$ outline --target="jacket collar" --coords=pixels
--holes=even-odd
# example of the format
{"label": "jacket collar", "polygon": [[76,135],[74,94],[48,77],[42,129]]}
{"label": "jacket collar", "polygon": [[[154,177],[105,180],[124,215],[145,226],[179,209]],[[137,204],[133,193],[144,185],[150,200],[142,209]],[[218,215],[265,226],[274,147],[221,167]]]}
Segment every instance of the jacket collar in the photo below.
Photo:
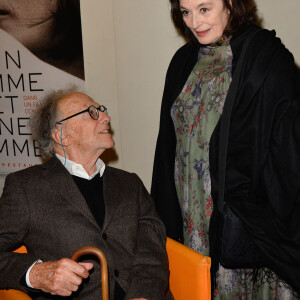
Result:
{"label": "jacket collar", "polygon": [[119,188],[120,184],[119,180],[120,180],[118,176],[115,175],[114,168],[112,168],[108,166],[107,165],[104,173],[103,176],[103,190],[105,206],[105,217],[103,227],[103,231],[105,230],[110,223],[113,216],[117,210],[118,207],[120,202],[120,194],[121,192]]}
{"label": "jacket collar", "polygon": [[70,206],[77,210],[96,226],[99,227],[92,214],[85,200],[74,181],[71,175],[57,158],[55,156],[41,166],[45,170],[42,174],[51,191],[56,194],[58,198],[64,199]]}

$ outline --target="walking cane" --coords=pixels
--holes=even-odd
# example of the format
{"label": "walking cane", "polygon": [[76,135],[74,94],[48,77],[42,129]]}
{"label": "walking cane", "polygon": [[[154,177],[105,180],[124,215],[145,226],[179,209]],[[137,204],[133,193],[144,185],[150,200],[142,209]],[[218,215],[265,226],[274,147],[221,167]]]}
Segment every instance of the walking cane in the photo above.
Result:
{"label": "walking cane", "polygon": [[99,249],[95,247],[82,247],[78,249],[72,254],[71,259],[77,262],[79,258],[84,255],[93,255],[97,257],[100,262],[101,268],[101,272],[102,292],[102,300],[109,300],[108,283],[108,272],[107,261],[104,253]]}

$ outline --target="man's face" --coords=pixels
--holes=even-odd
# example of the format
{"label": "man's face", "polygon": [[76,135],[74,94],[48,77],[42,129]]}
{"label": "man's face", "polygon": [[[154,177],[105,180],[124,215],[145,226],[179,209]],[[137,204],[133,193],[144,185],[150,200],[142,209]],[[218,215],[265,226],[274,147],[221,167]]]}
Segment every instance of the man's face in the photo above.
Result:
{"label": "man's face", "polygon": [[[62,122],[63,137],[67,138],[69,146],[65,149],[70,152],[73,159],[85,157],[98,156],[106,149],[112,148],[115,145],[110,132],[110,117],[105,113],[99,111],[99,116],[98,120],[94,120],[87,111],[67,120]],[[60,119],[63,119],[88,108],[89,106],[93,105],[99,108],[99,104],[85,94],[79,93],[74,93],[65,97],[59,104],[60,115]]]}

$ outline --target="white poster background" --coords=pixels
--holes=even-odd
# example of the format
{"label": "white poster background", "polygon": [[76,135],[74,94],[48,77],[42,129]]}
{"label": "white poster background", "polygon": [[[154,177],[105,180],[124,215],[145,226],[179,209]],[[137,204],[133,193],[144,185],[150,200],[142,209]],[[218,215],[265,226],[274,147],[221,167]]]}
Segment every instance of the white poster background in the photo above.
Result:
{"label": "white poster background", "polygon": [[14,172],[42,162],[39,152],[38,145],[32,140],[30,129],[28,123],[30,117],[36,110],[45,95],[51,90],[57,90],[75,86],[77,90],[84,91],[84,81],[57,68],[42,61],[35,56],[17,40],[4,31],[0,29],[0,189],[3,189],[5,178],[8,173]]}

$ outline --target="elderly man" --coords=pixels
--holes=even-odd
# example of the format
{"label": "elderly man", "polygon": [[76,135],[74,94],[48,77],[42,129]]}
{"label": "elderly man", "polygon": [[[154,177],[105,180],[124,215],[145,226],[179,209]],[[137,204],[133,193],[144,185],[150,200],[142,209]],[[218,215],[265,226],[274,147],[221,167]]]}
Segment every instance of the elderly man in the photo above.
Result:
{"label": "elderly man", "polygon": [[[110,131],[110,119],[104,106],[97,103],[87,95],[78,92],[68,93],[59,91],[48,97],[32,120],[33,135],[39,143],[43,156],[51,158],[45,163],[8,175],[0,202],[0,288],[10,288],[22,290],[28,293],[35,299],[49,299],[50,295],[69,296],[73,299],[95,300],[101,298],[100,264],[91,257],[78,263],[68,259],[75,250],[83,246],[93,246],[101,249],[107,257],[109,273],[110,299],[169,299],[168,286],[168,262],[165,247],[165,230],[155,211],[152,200],[137,175],[104,165],[99,157],[105,150],[113,147],[114,143]],[[19,254],[10,252],[22,244],[28,248],[28,254]]]}

